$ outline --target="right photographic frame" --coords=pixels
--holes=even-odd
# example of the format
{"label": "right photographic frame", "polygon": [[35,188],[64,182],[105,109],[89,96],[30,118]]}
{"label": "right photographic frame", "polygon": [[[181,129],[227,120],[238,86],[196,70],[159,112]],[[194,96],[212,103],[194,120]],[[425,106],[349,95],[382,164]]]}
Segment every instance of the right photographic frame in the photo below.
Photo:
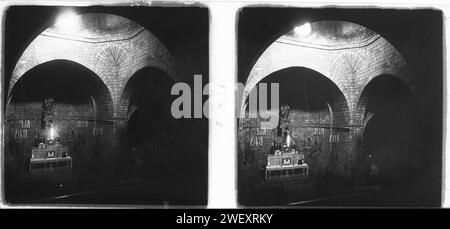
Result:
{"label": "right photographic frame", "polygon": [[441,207],[442,184],[443,112],[444,91],[443,82],[443,11],[432,9],[341,8],[299,8],[245,7],[238,14],[238,88],[237,101],[238,203],[242,206],[271,206],[368,207]]}

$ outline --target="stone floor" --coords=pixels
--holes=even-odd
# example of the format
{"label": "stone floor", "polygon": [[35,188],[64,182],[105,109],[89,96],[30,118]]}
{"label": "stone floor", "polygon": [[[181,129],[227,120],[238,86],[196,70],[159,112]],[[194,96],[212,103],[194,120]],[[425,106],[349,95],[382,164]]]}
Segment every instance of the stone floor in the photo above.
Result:
{"label": "stone floor", "polygon": [[102,175],[86,171],[80,172],[77,180],[70,180],[52,182],[41,179],[33,179],[30,175],[25,172],[21,176],[18,182],[10,182],[6,191],[6,200],[12,204],[57,204],[92,205],[155,205],[159,206],[167,204],[174,205],[206,205],[207,194],[203,185],[196,186],[175,178],[153,167],[146,170],[146,175],[144,179],[141,174],[128,175],[115,182],[106,181]]}
{"label": "stone floor", "polygon": [[409,207],[432,207],[440,206],[440,194],[441,190],[440,181],[440,177],[433,176],[434,172],[414,174],[411,177],[400,180],[396,182],[371,184],[360,186],[355,186],[346,182],[330,177],[310,177],[299,182],[283,183],[278,183],[278,185],[270,185],[265,183],[263,179],[256,176],[251,179],[248,175],[245,180],[241,180],[239,187],[239,202],[241,206],[301,206],[344,207],[376,207],[380,206]]}

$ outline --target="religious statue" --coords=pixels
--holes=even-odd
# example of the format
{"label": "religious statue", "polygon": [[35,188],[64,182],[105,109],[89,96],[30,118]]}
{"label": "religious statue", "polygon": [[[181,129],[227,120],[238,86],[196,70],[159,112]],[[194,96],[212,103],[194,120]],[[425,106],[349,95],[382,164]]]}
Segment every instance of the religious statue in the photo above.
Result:
{"label": "religious statue", "polygon": [[54,101],[53,98],[49,97],[48,97],[44,99],[42,107],[41,127],[41,129],[45,129],[44,130],[50,127],[50,123],[54,122],[53,121],[54,110],[53,109],[54,105]]}
{"label": "religious statue", "polygon": [[57,140],[58,136],[56,128],[53,122],[54,112],[54,102],[53,98],[49,97],[48,97],[44,99],[42,106],[41,127],[40,134],[39,132],[40,138],[44,137],[42,138],[47,142],[54,142]]}
{"label": "religious statue", "polygon": [[278,136],[283,136],[287,133],[285,132],[290,132],[291,129],[289,117],[290,108],[289,105],[282,105],[280,109],[279,123],[278,130]]}

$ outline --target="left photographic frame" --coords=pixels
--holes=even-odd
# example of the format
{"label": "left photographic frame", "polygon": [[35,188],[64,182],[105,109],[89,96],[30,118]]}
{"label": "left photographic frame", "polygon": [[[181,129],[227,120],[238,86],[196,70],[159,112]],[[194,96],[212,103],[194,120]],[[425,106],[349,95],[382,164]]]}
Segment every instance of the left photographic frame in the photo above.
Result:
{"label": "left photographic frame", "polygon": [[195,105],[207,100],[207,93],[186,92],[192,88],[208,84],[209,38],[209,9],[201,5],[188,7],[140,6],[98,6],[78,7],[56,6],[9,6],[5,11],[3,44],[4,74],[2,78],[3,183],[2,198],[6,205],[67,205],[88,206],[97,205],[120,206],[138,205],[163,206],[207,206],[208,154],[208,121],[205,115],[189,114],[198,110]]}

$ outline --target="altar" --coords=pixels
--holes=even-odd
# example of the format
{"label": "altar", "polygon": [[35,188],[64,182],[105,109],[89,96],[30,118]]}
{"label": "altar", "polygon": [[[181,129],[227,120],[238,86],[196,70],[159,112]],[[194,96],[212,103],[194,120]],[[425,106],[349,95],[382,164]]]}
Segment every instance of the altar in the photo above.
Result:
{"label": "altar", "polygon": [[31,156],[29,170],[30,174],[40,171],[40,172],[45,171],[49,171],[62,168],[72,168],[72,158],[68,154],[68,148],[66,147],[54,145],[52,145],[45,147],[33,147]]}
{"label": "altar", "polygon": [[53,98],[46,98],[43,103],[42,108],[43,108],[41,124],[41,129],[37,135],[35,140],[34,147],[32,147],[29,162],[28,172],[32,178],[40,179],[44,179],[48,181],[55,181],[60,182],[65,181],[76,180],[77,176],[77,172],[72,169],[72,158],[69,154],[69,148],[65,146],[59,141],[58,126],[54,122],[53,117],[54,113],[53,108]]}
{"label": "altar", "polygon": [[296,139],[291,134],[290,120],[288,119],[289,113],[289,105],[285,105],[281,107],[279,129],[281,133],[276,138],[273,143],[269,153],[267,155],[267,159],[265,169],[265,178],[266,182],[272,181],[276,183],[279,182],[284,182],[290,180],[301,180],[308,177],[309,167],[305,160],[305,154],[298,145]]}
{"label": "altar", "polygon": [[276,180],[280,180],[288,178],[304,177],[308,177],[308,170],[309,168],[307,164],[303,162],[304,155],[296,152],[292,153],[288,153],[276,155],[274,154],[268,155],[268,159],[265,171],[265,181]]}
{"label": "altar", "polygon": [[70,184],[77,181],[78,177],[78,172],[72,168],[72,158],[68,152],[68,147],[64,146],[57,142],[49,142],[45,143],[40,143],[38,147],[33,147],[31,151],[31,157],[29,161],[29,175],[34,179],[46,180],[45,181],[58,184],[64,183],[65,184]]}

